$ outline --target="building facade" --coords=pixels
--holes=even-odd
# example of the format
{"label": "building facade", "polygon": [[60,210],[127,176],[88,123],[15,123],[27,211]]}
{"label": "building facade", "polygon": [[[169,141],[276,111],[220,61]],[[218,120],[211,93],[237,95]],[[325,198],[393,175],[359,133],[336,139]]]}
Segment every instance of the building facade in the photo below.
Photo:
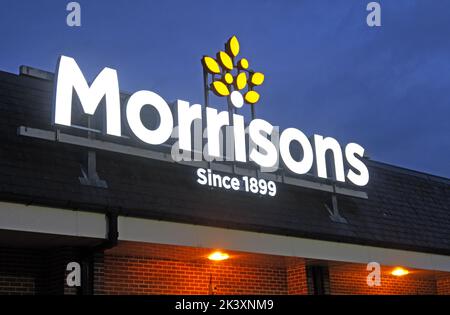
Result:
{"label": "building facade", "polygon": [[[366,159],[371,182],[363,189],[308,177],[277,175],[280,179],[275,197],[253,195],[239,191],[229,191],[197,185],[194,166],[171,162],[164,148],[152,149],[132,137],[115,139],[92,131],[101,129],[101,119],[88,120],[74,107],[83,128],[69,128],[52,125],[54,86],[53,74],[22,66],[19,75],[0,71],[0,294],[450,294],[450,180]],[[68,286],[67,281],[69,262],[77,262],[81,267],[81,286]],[[227,168],[238,174],[259,174],[252,166],[220,165],[212,163],[211,168],[220,172]],[[373,262],[380,264],[380,283],[369,286],[368,277],[372,271],[367,264]],[[217,249],[227,254],[229,258],[219,262],[207,258]],[[409,273],[400,277],[392,274],[395,267],[401,267]],[[121,94],[121,102],[130,96]]]}

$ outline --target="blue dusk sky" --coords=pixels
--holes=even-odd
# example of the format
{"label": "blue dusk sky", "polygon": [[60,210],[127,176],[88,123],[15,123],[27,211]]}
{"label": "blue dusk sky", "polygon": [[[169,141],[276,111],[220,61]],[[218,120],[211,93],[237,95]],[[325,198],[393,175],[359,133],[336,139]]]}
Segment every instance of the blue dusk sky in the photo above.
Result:
{"label": "blue dusk sky", "polygon": [[368,27],[366,21],[368,0],[325,1],[321,0],[302,0],[154,1],[109,1],[103,0],[81,1],[81,27],[66,26],[66,6],[69,1],[48,1],[2,0],[0,14],[0,70],[17,73],[19,65],[27,65],[53,72],[59,55],[73,56],[88,79],[92,79],[105,66],[117,69],[121,90],[131,92],[144,89],[156,92],[169,101],[181,99],[202,104],[202,70],[200,60],[203,55],[214,55],[231,35],[236,35],[241,43],[240,55],[248,59],[252,68],[265,73],[267,79],[259,89],[261,100],[256,106],[257,117],[265,119],[282,128],[295,127],[310,135],[315,133],[336,138],[340,143],[357,142],[365,148],[371,158],[379,161],[450,178],[450,0],[407,0],[381,1],[381,27]]}

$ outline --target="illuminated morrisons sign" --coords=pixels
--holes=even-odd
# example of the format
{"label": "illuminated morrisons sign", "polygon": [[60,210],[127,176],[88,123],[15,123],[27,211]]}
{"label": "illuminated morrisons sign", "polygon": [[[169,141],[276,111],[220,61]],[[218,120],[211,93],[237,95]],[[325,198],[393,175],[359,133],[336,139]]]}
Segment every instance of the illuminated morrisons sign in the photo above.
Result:
{"label": "illuminated morrisons sign", "polygon": [[[57,125],[72,126],[72,101],[74,92],[78,95],[84,115],[94,115],[102,99],[105,98],[106,112],[104,131],[107,135],[122,137],[122,125],[125,120],[134,136],[149,146],[157,146],[166,143],[171,137],[175,139],[173,159],[178,160],[186,158],[186,152],[201,152],[200,158],[207,162],[219,159],[242,163],[255,162],[262,172],[276,172],[281,162],[284,168],[295,174],[313,174],[320,178],[331,178],[338,182],[350,182],[358,186],[365,186],[369,180],[369,172],[363,161],[364,148],[356,143],[347,143],[344,148],[333,138],[315,134],[309,138],[298,128],[288,128],[281,131],[266,120],[255,118],[253,106],[261,99],[258,89],[264,81],[264,73],[251,70],[248,59],[238,57],[240,46],[237,39],[234,35],[226,44],[224,51],[219,51],[215,58],[204,56],[202,60],[204,72],[205,104],[192,104],[187,101],[178,99],[173,105],[173,109],[158,93],[146,90],[137,91],[128,98],[125,109],[125,117],[122,117],[118,75],[115,69],[105,68],[99,73],[93,82],[89,85],[75,59],[65,56],[61,56],[58,63],[55,79],[56,87],[54,102],[53,123]],[[200,168],[197,172],[199,184],[217,186],[228,189],[243,190],[274,195],[277,189],[270,181],[261,184],[251,178],[234,180],[230,177],[218,179],[209,169]],[[141,112],[145,106],[151,106],[160,123],[154,128],[148,128],[146,122],[142,120]],[[219,111],[209,105],[209,91],[227,101],[229,111]],[[252,120],[246,124],[244,116],[237,113],[246,104],[252,108]],[[195,132],[196,126],[200,126],[200,132]]]}

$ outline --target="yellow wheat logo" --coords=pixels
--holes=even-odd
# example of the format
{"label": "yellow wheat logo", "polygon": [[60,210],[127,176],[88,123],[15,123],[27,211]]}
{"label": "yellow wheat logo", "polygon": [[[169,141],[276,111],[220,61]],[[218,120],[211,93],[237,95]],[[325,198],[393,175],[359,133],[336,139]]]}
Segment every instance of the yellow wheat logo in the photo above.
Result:
{"label": "yellow wheat logo", "polygon": [[216,55],[216,59],[205,55],[202,59],[202,62],[205,72],[211,74],[211,82],[208,88],[213,91],[216,95],[224,97],[231,96],[234,106],[241,107],[244,101],[233,101],[233,99],[239,98],[242,100],[242,92],[236,92],[246,89],[245,93],[243,97],[246,103],[253,105],[259,101],[260,97],[259,93],[254,91],[254,87],[261,85],[264,81],[264,74],[249,69],[249,62],[245,57],[237,61],[237,57],[240,50],[240,43],[235,35],[229,39],[225,45],[225,51],[219,51]]}

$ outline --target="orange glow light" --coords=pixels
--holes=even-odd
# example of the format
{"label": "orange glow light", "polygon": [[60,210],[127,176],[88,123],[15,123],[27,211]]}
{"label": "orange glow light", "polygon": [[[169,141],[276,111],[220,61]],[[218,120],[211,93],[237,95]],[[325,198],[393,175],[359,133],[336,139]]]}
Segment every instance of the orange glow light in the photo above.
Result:
{"label": "orange glow light", "polygon": [[401,267],[396,267],[391,273],[392,275],[397,276],[403,276],[409,274],[409,271]]}
{"label": "orange glow light", "polygon": [[212,253],[208,256],[209,261],[210,260],[215,261],[220,261],[225,260],[229,258],[229,255],[220,251],[216,251]]}

